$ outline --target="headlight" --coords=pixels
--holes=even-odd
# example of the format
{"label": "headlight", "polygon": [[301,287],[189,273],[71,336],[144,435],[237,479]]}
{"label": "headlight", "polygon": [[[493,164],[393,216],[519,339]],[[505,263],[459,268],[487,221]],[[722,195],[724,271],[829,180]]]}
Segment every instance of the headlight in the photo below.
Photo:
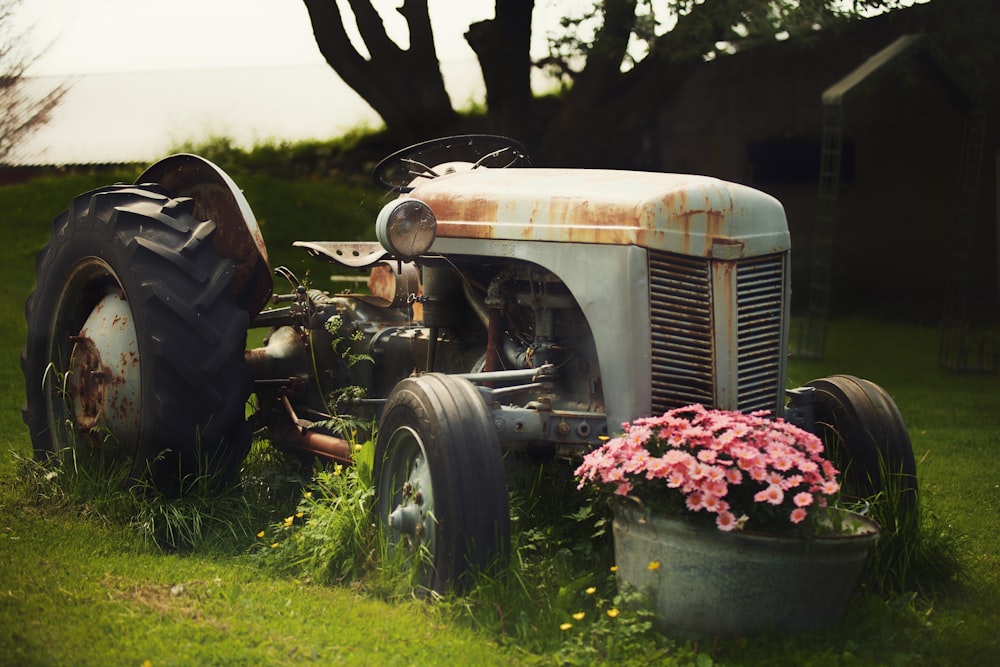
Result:
{"label": "headlight", "polygon": [[428,251],[436,238],[436,218],[428,205],[418,199],[398,199],[390,202],[383,207],[377,217],[376,229],[377,237],[382,246],[396,258],[409,262]]}

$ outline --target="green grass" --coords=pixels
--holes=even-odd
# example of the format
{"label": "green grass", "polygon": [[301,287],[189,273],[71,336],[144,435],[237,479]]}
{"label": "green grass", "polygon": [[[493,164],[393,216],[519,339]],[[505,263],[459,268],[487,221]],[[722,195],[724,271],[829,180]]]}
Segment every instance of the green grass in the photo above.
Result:
{"label": "green grass", "polygon": [[[655,658],[662,664],[827,665],[1000,663],[1000,463],[1000,377],[948,373],[936,365],[937,332],[931,328],[865,319],[835,321],[831,327],[825,362],[792,361],[790,373],[793,384],[835,373],[852,373],[880,383],[894,396],[910,428],[917,459],[925,528],[946,534],[962,555],[967,579],[930,595],[879,596],[867,591],[855,596],[844,622],[828,630],[793,636],[764,636],[727,640],[650,637],[638,619],[612,628],[595,612],[566,632],[558,627],[583,605],[612,600],[606,571],[580,571],[578,559],[589,545],[558,528],[561,512],[527,504],[515,506],[523,523],[544,509],[553,523],[541,522],[517,534],[518,557],[525,561],[512,580],[485,582],[473,596],[428,604],[397,596],[377,597],[360,582],[320,586],[309,574],[260,566],[256,526],[220,545],[210,541],[180,552],[158,550],[126,521],[102,519],[98,505],[49,499],[25,491],[24,467],[16,458],[30,455],[30,444],[19,413],[24,393],[18,358],[25,334],[23,303],[33,284],[34,256],[47,241],[50,221],[76,193],[116,180],[133,180],[132,172],[76,174],[0,188],[0,223],[7,239],[0,252],[0,397],[0,665],[174,664],[590,664],[611,650],[621,664]],[[286,181],[264,170],[235,177],[261,220],[273,262],[328,271],[287,246],[293,240],[367,239],[382,194],[331,176]],[[284,514],[261,518],[260,530],[272,530]]]}
{"label": "green grass", "polygon": [[148,659],[152,665],[423,664],[506,664],[512,662],[487,639],[459,627],[445,625],[432,609],[415,602],[387,603],[361,596],[346,588],[309,586],[292,579],[273,577],[237,559],[206,556],[186,557],[149,551],[117,530],[77,516],[4,504],[5,513],[19,508],[19,516],[6,518],[0,543],[3,583],[0,593],[0,661],[8,665],[139,665]]}

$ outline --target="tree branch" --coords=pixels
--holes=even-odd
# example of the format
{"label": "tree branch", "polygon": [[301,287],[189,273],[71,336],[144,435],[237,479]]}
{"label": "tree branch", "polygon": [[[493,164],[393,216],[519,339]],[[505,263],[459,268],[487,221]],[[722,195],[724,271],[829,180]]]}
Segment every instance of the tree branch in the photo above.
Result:
{"label": "tree branch", "polygon": [[[387,34],[381,17],[369,0],[349,0],[349,6],[354,15],[356,25],[363,41],[368,49],[373,61],[377,57],[388,57],[395,60],[403,51]],[[331,0],[331,4],[336,5],[335,0]]]}

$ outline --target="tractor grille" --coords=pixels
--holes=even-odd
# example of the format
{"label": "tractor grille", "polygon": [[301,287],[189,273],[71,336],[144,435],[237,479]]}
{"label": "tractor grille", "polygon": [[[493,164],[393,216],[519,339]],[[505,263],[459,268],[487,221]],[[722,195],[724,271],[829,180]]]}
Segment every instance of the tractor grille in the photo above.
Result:
{"label": "tractor grille", "polygon": [[708,261],[679,256],[650,252],[649,258],[652,344],[652,406],[654,414],[659,414],[671,408],[697,403],[712,406],[714,402],[712,324],[710,265]]}
{"label": "tractor grille", "polygon": [[[712,407],[749,411],[763,409],[775,410],[784,373],[782,354],[784,325],[785,265],[784,254],[742,260],[734,264],[651,251],[649,258],[651,330],[652,347],[651,392],[653,414],[659,414],[671,408],[697,403]],[[735,340],[725,334],[735,325]]]}
{"label": "tractor grille", "polygon": [[748,411],[768,409],[775,412],[783,374],[783,359],[782,355],[784,323],[784,256],[778,255],[747,260],[739,263],[737,268],[738,364],[738,409]]}

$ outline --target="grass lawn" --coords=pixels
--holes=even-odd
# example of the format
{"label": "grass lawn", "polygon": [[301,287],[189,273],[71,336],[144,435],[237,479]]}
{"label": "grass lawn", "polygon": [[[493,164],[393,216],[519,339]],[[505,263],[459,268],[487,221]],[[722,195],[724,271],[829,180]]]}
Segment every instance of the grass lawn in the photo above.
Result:
{"label": "grass lawn", "polygon": [[[23,303],[33,284],[34,256],[47,240],[50,220],[77,193],[134,173],[74,175],[0,188],[0,223],[5,241],[0,253],[0,386],[0,665],[84,665],[321,664],[554,664],[571,655],[581,664],[584,653],[562,651],[563,646],[587,639],[570,634],[522,646],[490,628],[476,628],[456,612],[460,604],[437,605],[409,600],[384,601],[350,586],[322,586],[270,574],[244,555],[249,543],[225,551],[182,555],[157,552],[123,530],[81,509],[52,508],[26,495],[17,478],[15,455],[29,456],[30,443],[19,413],[25,391],[18,360],[25,336]],[[904,594],[888,600],[865,593],[855,596],[845,620],[835,628],[802,635],[716,640],[677,638],[676,653],[649,646],[660,664],[804,665],[1000,664],[1000,376],[955,374],[938,369],[936,329],[860,318],[832,323],[826,361],[792,361],[790,382],[796,384],[834,373],[852,373],[881,384],[894,396],[909,427],[916,456],[927,526],[954,535],[968,568],[967,581],[931,597]],[[377,194],[348,189],[335,193],[342,211],[336,219],[323,212],[333,196],[330,182],[288,183],[262,177],[244,183],[271,249],[294,238],[331,239],[363,236],[380,203]],[[272,252],[282,262],[302,261],[283,248]],[[537,621],[557,627],[562,619],[554,616]],[[339,219],[351,220],[348,228],[337,228]]]}

